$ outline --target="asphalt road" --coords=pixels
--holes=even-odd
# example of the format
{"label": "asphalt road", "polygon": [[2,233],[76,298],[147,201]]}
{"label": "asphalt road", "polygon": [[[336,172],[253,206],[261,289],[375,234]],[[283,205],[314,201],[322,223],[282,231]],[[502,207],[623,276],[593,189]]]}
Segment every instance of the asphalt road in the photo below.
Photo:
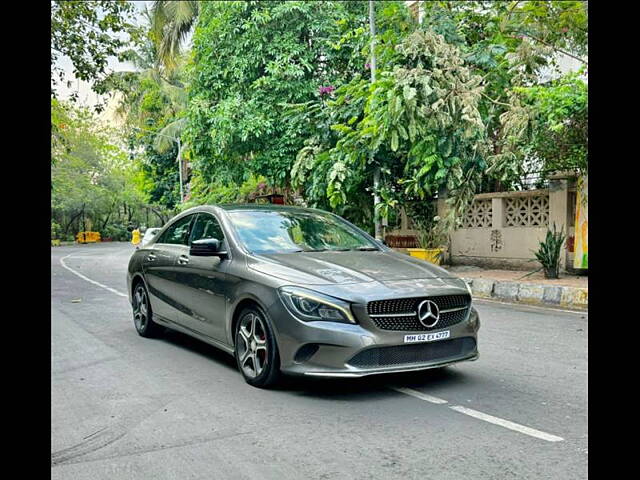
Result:
{"label": "asphalt road", "polygon": [[587,479],[587,314],[476,301],[482,324],[479,337],[480,359],[439,370],[352,380],[289,379],[278,390],[261,390],[248,386],[236,369],[232,358],[214,348],[173,331],[154,341],[136,335],[126,294],[126,267],[133,248],[130,244],[104,244],[52,248],[51,345],[51,474],[53,479],[368,479]]}

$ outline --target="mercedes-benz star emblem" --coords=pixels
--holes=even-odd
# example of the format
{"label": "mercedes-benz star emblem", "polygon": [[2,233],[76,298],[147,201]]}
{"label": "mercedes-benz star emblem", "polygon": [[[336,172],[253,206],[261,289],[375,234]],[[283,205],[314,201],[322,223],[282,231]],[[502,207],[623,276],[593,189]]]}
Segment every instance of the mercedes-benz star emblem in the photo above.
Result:
{"label": "mercedes-benz star emblem", "polygon": [[436,325],[439,319],[440,312],[438,307],[436,303],[430,300],[423,300],[418,306],[418,319],[422,325],[428,328],[432,327]]}

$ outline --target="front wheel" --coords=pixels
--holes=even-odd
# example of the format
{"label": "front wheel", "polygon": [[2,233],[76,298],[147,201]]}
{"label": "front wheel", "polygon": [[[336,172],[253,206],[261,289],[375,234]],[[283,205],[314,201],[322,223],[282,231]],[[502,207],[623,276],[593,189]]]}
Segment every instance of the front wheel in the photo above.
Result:
{"label": "front wheel", "polygon": [[266,314],[257,308],[245,308],[240,315],[240,319],[237,324],[235,335],[235,355],[238,367],[247,383],[253,386],[261,388],[267,388],[276,384],[280,376],[279,354],[274,334]]}
{"label": "front wheel", "polygon": [[133,295],[133,312],[134,324],[139,335],[143,337],[150,338],[158,336],[162,330],[161,327],[152,320],[152,313],[148,294],[144,285],[141,281],[135,287]]}

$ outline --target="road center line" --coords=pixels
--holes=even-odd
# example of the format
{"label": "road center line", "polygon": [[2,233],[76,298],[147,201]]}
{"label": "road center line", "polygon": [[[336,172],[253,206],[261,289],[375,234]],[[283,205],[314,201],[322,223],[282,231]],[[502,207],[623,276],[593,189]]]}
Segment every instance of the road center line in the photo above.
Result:
{"label": "road center line", "polygon": [[522,425],[490,415],[462,406],[450,406],[451,409],[478,419],[515,431],[534,437],[551,442],[563,441],[563,438]]}
{"label": "road center line", "polygon": [[64,261],[65,259],[70,257],[72,255],[70,254],[60,259],[60,262],[63,267],[84,280],[109,291],[113,293],[122,297],[128,298],[128,295],[98,282],[89,278],[66,265]]}
{"label": "road center line", "polygon": [[436,397],[425,394],[416,390],[404,387],[388,387],[391,389],[404,394],[412,396],[416,398],[430,402],[436,404],[444,404],[448,403],[447,401]]}
{"label": "road center line", "polygon": [[[563,441],[563,438],[522,425],[462,406],[454,406],[448,405],[451,409],[469,416],[530,436],[550,442],[554,442]],[[389,386],[390,389],[434,404],[447,404],[448,401],[418,391],[410,388],[402,387]]]}

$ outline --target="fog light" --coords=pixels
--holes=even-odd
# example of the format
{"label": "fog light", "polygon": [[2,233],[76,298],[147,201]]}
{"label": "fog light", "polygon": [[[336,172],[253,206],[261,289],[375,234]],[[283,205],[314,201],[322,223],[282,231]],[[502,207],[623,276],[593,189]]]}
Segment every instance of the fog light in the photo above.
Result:
{"label": "fog light", "polygon": [[319,345],[310,343],[311,344],[306,344],[299,348],[294,357],[294,361],[297,363],[302,363],[307,361],[319,350]]}

